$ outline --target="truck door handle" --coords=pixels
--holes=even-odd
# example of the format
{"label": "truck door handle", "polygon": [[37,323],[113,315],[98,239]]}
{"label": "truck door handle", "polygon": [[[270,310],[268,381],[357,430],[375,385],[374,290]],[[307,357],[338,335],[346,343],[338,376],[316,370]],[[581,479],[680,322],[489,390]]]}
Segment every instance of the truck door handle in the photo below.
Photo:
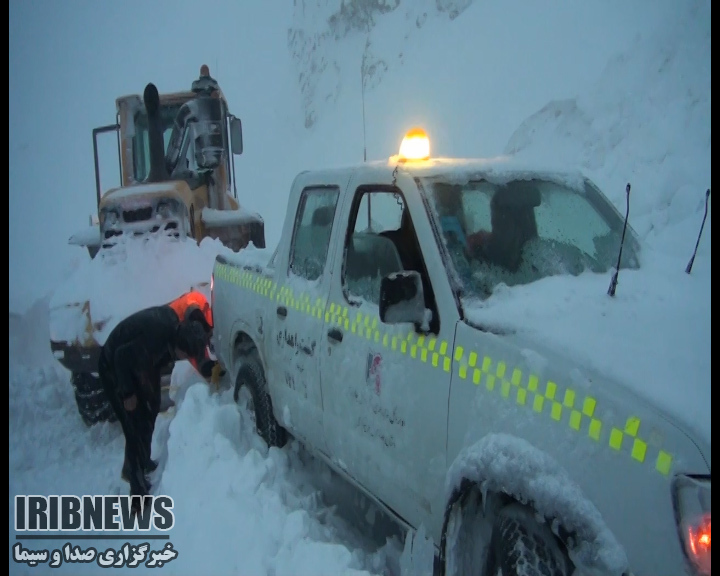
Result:
{"label": "truck door handle", "polygon": [[278,306],[277,309],[277,315],[282,317],[286,317],[287,315],[287,308],[284,306]]}
{"label": "truck door handle", "polygon": [[331,328],[328,332],[328,337],[331,341],[342,342],[343,338],[343,334],[339,329],[335,328]]}

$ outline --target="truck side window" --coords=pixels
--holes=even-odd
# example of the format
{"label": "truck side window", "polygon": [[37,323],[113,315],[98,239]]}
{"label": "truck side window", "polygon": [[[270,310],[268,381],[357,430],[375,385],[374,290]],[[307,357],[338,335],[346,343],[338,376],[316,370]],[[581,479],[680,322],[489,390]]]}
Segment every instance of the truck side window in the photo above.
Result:
{"label": "truck side window", "polygon": [[314,187],[304,189],[301,196],[294,228],[290,254],[289,269],[293,273],[309,280],[315,280],[320,277],[323,272],[326,262],[331,231],[340,190],[336,187]]}
{"label": "truck side window", "polygon": [[395,188],[378,186],[373,188],[361,187],[356,193],[351,211],[344,253],[343,282],[348,299],[355,297],[375,304],[379,304],[380,282],[385,275],[402,270],[414,270],[420,272],[423,282],[426,305],[433,313],[430,328],[431,332],[439,333],[439,321],[434,296],[411,217],[401,193]]}

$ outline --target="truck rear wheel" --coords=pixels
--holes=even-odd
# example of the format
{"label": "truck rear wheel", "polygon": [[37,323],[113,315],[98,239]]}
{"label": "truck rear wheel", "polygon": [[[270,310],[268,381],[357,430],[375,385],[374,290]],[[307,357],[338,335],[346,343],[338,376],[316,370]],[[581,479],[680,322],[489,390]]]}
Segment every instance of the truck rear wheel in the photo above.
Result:
{"label": "truck rear wheel", "polygon": [[252,401],[252,409],[254,414],[256,431],[268,445],[280,448],[287,443],[287,432],[277,421],[273,412],[272,401],[267,390],[264,372],[258,361],[251,357],[243,361],[238,371],[234,392],[234,399],[238,403],[240,395],[240,391],[244,386],[250,394]]}
{"label": "truck rear wheel", "polygon": [[99,377],[91,373],[73,372],[71,379],[75,396],[78,411],[83,421],[87,426],[91,426],[100,422],[112,422],[117,419],[103,389]]}

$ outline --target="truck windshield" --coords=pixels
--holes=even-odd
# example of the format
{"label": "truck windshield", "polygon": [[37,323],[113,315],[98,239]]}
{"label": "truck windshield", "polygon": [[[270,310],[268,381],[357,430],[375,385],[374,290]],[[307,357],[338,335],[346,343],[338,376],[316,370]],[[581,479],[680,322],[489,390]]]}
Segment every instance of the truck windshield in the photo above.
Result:
{"label": "truck windshield", "polygon": [[[574,188],[569,185],[541,179],[519,179],[499,184],[481,179],[461,184],[440,179],[428,179],[425,184],[445,246],[462,285],[461,289],[463,296],[486,299],[500,283],[509,286],[527,284],[552,275],[577,275],[586,270],[599,273],[607,272],[616,266],[624,219],[600,192],[586,181]],[[638,267],[637,251],[639,246],[635,235],[628,226],[623,252],[622,267]]]}
{"label": "truck windshield", "polygon": [[[134,177],[136,181],[143,181],[148,176],[150,169],[150,160],[147,113],[142,110],[135,113],[134,117],[135,133],[133,140],[134,172]],[[177,115],[182,104],[180,103],[161,107],[161,115],[163,127],[163,138],[166,153],[173,126],[173,122]]]}

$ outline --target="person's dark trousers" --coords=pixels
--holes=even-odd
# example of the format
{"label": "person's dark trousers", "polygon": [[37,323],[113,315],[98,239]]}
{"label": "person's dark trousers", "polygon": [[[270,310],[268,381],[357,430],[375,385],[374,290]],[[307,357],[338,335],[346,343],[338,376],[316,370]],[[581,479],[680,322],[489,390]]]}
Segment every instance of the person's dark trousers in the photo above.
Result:
{"label": "person's dark trousers", "polygon": [[154,468],[154,464],[151,460],[151,451],[152,439],[154,432],[156,420],[160,410],[161,400],[161,379],[159,374],[156,373],[148,375],[142,379],[141,391],[138,403],[143,405],[143,410],[141,413],[144,420],[139,425],[142,432],[142,465],[144,470],[150,470]]}
{"label": "person's dark trousers", "polygon": [[149,411],[139,397],[136,409],[131,412],[126,411],[117,389],[115,377],[103,354],[101,354],[98,369],[99,377],[103,386],[105,393],[122,428],[125,439],[125,459],[122,471],[127,471],[127,479],[130,484],[130,495],[144,495],[149,493],[150,488],[149,483],[144,474],[144,464],[149,458],[149,452],[145,455],[143,440],[143,428],[149,422]]}

